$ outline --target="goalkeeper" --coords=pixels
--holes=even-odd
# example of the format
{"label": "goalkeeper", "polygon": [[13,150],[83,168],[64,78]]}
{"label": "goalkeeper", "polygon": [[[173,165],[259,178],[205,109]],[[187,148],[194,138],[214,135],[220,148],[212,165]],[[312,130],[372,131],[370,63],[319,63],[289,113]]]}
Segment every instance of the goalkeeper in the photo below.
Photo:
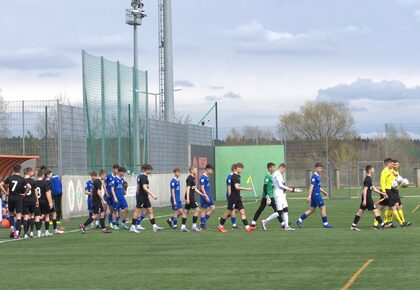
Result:
{"label": "goalkeeper", "polygon": [[[264,178],[264,182],[263,191],[261,202],[259,207],[256,212],[252,221],[251,224],[252,227],[255,227],[259,217],[266,207],[268,205],[272,207],[274,212],[277,212],[274,196],[273,175],[276,170],[276,165],[271,162],[267,164],[267,169],[268,171]],[[281,215],[277,217],[282,227],[284,227],[282,216]]]}

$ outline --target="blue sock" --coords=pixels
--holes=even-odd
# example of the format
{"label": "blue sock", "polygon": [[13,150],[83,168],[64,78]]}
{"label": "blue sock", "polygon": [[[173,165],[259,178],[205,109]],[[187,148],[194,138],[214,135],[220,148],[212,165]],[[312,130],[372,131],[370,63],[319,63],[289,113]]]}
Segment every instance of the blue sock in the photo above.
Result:
{"label": "blue sock", "polygon": [[206,214],[205,217],[206,222],[210,217],[210,216]]}
{"label": "blue sock", "polygon": [[204,217],[205,218],[201,218],[201,227],[204,227],[206,223],[206,218]]}
{"label": "blue sock", "polygon": [[124,218],[122,221],[122,224],[125,224],[126,222],[126,220]]}
{"label": "blue sock", "polygon": [[120,218],[120,215],[116,215],[116,218],[117,224]]}
{"label": "blue sock", "polygon": [[141,223],[144,219],[145,218],[145,214],[142,214],[137,220],[137,225],[140,225]]}
{"label": "blue sock", "polygon": [[304,220],[308,217],[307,216],[306,214],[301,214],[303,215],[299,218],[302,220]]}
{"label": "blue sock", "polygon": [[108,217],[109,224],[113,223],[112,222],[112,214],[109,214]]}
{"label": "blue sock", "polygon": [[322,219],[323,224],[327,224],[328,223],[327,216],[323,216]]}
{"label": "blue sock", "polygon": [[139,217],[136,221],[136,224],[137,226],[140,225],[141,222]]}
{"label": "blue sock", "polygon": [[177,225],[178,219],[179,218],[172,217],[172,221],[175,227]]}
{"label": "blue sock", "polygon": [[231,217],[231,219],[232,225],[236,224],[236,217]]}

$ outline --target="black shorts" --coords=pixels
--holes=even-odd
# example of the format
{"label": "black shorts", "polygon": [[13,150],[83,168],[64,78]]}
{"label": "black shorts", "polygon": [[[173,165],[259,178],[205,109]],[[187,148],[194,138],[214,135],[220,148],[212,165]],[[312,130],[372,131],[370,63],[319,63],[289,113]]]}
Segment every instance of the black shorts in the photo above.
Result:
{"label": "black shorts", "polygon": [[150,200],[148,196],[141,195],[137,195],[136,198],[136,208],[152,208]]}
{"label": "black shorts", "polygon": [[21,214],[23,211],[23,196],[17,195],[11,195],[10,197],[9,195],[8,206],[9,213],[14,214],[12,213],[16,212],[16,214]]}
{"label": "black shorts", "polygon": [[395,199],[398,203],[400,206],[402,204],[400,195],[399,190],[396,190],[396,198]]}
{"label": "black shorts", "polygon": [[391,190],[387,190],[388,197],[389,201],[389,206],[392,207],[397,203],[398,203],[399,199],[399,195],[398,190],[392,189]]}
{"label": "black shorts", "polygon": [[198,207],[199,206],[198,203],[194,200],[196,199],[191,199],[190,197],[190,202],[189,204],[185,203],[184,209],[187,210],[194,209]]}
{"label": "black shorts", "polygon": [[48,202],[45,200],[40,199],[39,202],[39,212],[37,213],[40,213],[44,215],[49,214],[55,212],[55,210],[54,205],[51,209],[49,206]]}
{"label": "black shorts", "polygon": [[366,202],[366,206],[363,206],[363,197],[360,205],[360,209],[365,210],[371,211],[375,209],[376,209],[376,204],[375,206],[374,202],[372,198],[367,198]]}
{"label": "black shorts", "polygon": [[100,214],[105,211],[104,210],[102,203],[97,203],[99,204],[92,204],[93,210],[92,209],[93,214]]}
{"label": "black shorts", "polygon": [[[390,199],[389,201],[390,190],[386,190],[386,195],[387,193],[388,197],[389,198],[385,199],[379,203],[379,205],[384,206],[390,206]],[[383,198],[381,195],[381,199]]]}
{"label": "black shorts", "polygon": [[36,207],[35,203],[24,203],[23,206],[23,212],[21,212],[25,215],[30,215],[35,213],[35,209]]}
{"label": "black shorts", "polygon": [[244,209],[243,203],[241,198],[230,197],[228,202],[228,206],[227,209],[229,210],[233,210],[235,209],[240,211],[240,210]]}

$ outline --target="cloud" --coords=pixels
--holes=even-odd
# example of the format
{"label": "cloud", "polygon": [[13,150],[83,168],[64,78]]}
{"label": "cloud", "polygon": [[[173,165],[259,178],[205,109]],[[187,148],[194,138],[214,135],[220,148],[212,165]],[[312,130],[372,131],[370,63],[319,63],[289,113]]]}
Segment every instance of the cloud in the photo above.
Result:
{"label": "cloud", "polygon": [[318,53],[331,53],[335,51],[335,47],[329,40],[327,34],[321,31],[314,31],[306,33],[296,34],[285,32],[274,31],[266,28],[260,23],[254,21],[250,23],[237,26],[227,33],[237,39],[237,51],[241,53],[264,54],[301,54],[317,52]]}
{"label": "cloud", "polygon": [[420,22],[420,9],[416,9],[414,13],[414,14],[416,21]]}
{"label": "cloud", "polygon": [[174,85],[176,86],[174,87],[179,87],[190,88],[195,87],[194,83],[191,82],[187,80],[175,80]]}
{"label": "cloud", "polygon": [[358,79],[357,81],[350,84],[340,84],[334,87],[325,89],[319,89],[317,97],[317,101],[338,101],[348,103],[352,100],[359,100],[364,99],[377,101],[416,100],[420,100],[420,88],[419,86],[408,88],[401,82],[397,80],[393,80],[389,81],[385,80],[378,82],[368,79]]}
{"label": "cloud", "polygon": [[59,69],[75,67],[77,63],[74,59],[62,51],[48,48],[38,47],[40,48],[23,48],[15,50],[5,51],[0,51],[0,68],[7,69],[30,70],[40,70]]}
{"label": "cloud", "polygon": [[243,97],[240,94],[232,92],[229,92],[225,94],[220,96],[210,95],[205,97],[205,100],[208,101],[212,102],[216,101],[220,101],[224,99],[240,99]]}
{"label": "cloud", "polygon": [[208,86],[210,89],[215,90],[223,90],[224,88],[224,86],[222,85],[219,86],[215,85],[212,85]]}
{"label": "cloud", "polygon": [[80,45],[85,49],[105,49],[130,48],[131,50],[132,41],[129,33],[122,33],[120,34],[98,35],[94,35],[80,39]]}
{"label": "cloud", "polygon": [[46,71],[46,72],[39,73],[38,76],[41,78],[55,78],[60,76],[62,74],[59,72]]}

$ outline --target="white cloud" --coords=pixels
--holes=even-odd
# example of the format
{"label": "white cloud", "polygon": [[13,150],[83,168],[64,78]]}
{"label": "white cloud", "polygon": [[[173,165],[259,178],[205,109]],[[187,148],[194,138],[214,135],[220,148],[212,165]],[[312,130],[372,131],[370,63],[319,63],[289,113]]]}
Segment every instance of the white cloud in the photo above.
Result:
{"label": "white cloud", "polygon": [[211,102],[224,100],[222,99],[240,99],[243,97],[239,94],[234,92],[229,92],[225,94],[220,96],[210,95],[205,97],[205,100]]}
{"label": "white cloud", "polygon": [[60,76],[61,74],[60,72],[48,71],[40,73],[37,75],[42,78],[55,78]]}
{"label": "white cloud", "polygon": [[194,83],[190,82],[192,81],[184,80],[176,80],[174,83],[175,87],[179,87],[188,88],[195,87]]}
{"label": "white cloud", "polygon": [[393,80],[389,81],[385,80],[378,82],[368,79],[358,79],[357,81],[350,84],[340,84],[334,87],[325,89],[320,89],[318,92],[317,100],[322,101],[338,101],[347,103],[351,100],[358,100],[363,99],[381,101],[412,100],[420,100],[420,87],[418,86],[410,88],[406,87],[405,84],[397,80]]}
{"label": "white cloud", "polygon": [[66,53],[62,51],[56,49],[41,47],[35,47],[33,48],[21,48],[16,50],[0,51],[0,68],[8,69],[31,70],[40,70],[59,69],[75,67],[78,63]]}

